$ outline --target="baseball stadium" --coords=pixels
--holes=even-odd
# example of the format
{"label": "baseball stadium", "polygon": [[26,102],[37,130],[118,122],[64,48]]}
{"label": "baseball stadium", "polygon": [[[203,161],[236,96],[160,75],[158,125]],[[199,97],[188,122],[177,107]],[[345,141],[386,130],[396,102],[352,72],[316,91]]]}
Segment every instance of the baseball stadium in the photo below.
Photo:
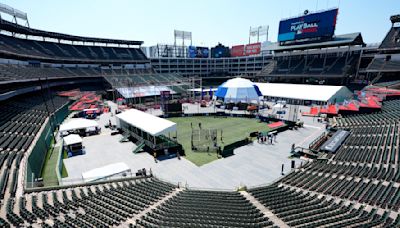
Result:
{"label": "baseball stadium", "polygon": [[[368,31],[354,31],[336,34],[348,25],[368,23],[360,17],[357,22],[346,17],[353,10],[345,3],[325,4],[316,0],[316,9],[298,9],[295,14],[285,12],[284,4],[276,4],[283,13],[275,27],[268,25],[249,27],[248,41],[238,45],[224,44],[210,30],[203,40],[193,40],[198,34],[189,30],[174,29],[171,44],[163,36],[161,23],[157,44],[151,45],[152,40],[122,39],[112,24],[104,24],[96,20],[91,21],[105,36],[77,35],[68,28],[80,28],[79,24],[64,28],[61,24],[53,30],[42,29],[29,14],[56,17],[55,10],[64,10],[74,15],[72,8],[54,8],[54,12],[34,7],[19,8],[0,2],[0,227],[141,227],[145,228],[172,227],[198,228],[235,227],[241,228],[286,227],[400,227],[400,14],[393,13],[382,16],[384,32],[375,43],[369,43]],[[145,34],[155,29],[151,21],[164,21],[156,12],[157,4],[132,1],[134,23],[145,24],[150,29],[134,32]],[[155,4],[149,19],[138,17],[135,12],[146,4]],[[111,17],[118,16],[111,3],[101,1]],[[180,10],[176,1],[171,0],[171,19]],[[383,1],[379,7],[399,9]],[[121,21],[121,26],[127,30],[132,22]],[[272,27],[277,29],[276,37],[271,37]],[[239,25],[251,20],[228,22]],[[81,16],[82,9],[76,9],[77,18]],[[73,18],[62,18],[67,25]],[[208,46],[206,40],[211,39],[214,45]],[[178,4],[198,4],[185,1]]]}

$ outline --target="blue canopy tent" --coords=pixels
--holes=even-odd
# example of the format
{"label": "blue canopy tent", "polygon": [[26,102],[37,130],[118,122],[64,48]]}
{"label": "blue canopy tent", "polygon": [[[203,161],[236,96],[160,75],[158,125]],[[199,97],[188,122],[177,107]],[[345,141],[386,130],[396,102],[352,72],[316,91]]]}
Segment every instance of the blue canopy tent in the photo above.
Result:
{"label": "blue canopy tent", "polygon": [[216,98],[222,100],[227,103],[229,102],[236,103],[242,102],[243,103],[258,102],[262,95],[257,85],[247,79],[239,78],[235,78],[227,81],[220,85],[217,90],[215,94]]}

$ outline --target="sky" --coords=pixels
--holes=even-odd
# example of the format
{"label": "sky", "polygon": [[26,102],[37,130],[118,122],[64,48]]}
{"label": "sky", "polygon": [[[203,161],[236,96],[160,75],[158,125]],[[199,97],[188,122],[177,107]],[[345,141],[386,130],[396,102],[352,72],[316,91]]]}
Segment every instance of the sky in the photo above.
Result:
{"label": "sky", "polygon": [[[145,41],[143,46],[151,46],[157,44],[174,44],[174,29],[192,32],[193,45],[210,47],[220,43],[229,46],[249,43],[249,26],[269,25],[269,40],[273,42],[277,40],[278,25],[281,19],[300,15],[306,10],[313,11],[339,7],[339,11],[335,33],[337,35],[356,32],[361,32],[366,43],[374,43],[381,42],[391,26],[389,16],[400,13],[400,0],[261,0],[90,0],[0,0],[3,3],[27,13],[31,27],[48,31],[84,36]],[[256,38],[252,38],[251,42],[256,42]],[[8,18],[2,14],[2,18]],[[265,37],[260,38],[264,41]]]}

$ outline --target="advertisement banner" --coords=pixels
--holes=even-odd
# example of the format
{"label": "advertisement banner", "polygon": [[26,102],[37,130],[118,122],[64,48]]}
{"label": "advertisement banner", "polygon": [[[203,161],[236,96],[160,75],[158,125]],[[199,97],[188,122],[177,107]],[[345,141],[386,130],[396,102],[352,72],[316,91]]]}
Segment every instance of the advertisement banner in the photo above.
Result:
{"label": "advertisement banner", "polygon": [[196,58],[197,51],[195,46],[189,46],[188,49],[188,58]]}
{"label": "advertisement banner", "polygon": [[233,57],[237,57],[244,56],[245,45],[235,45],[237,46],[232,46],[231,51],[231,56]]}
{"label": "advertisement banner", "polygon": [[191,58],[208,58],[209,56],[209,48],[205,47],[201,47],[189,46],[188,49],[188,57]]}
{"label": "advertisement banner", "polygon": [[218,45],[212,48],[211,49],[211,58],[219,58],[230,57],[230,48],[225,46],[221,44],[218,44]]}
{"label": "advertisement banner", "polygon": [[209,56],[209,48],[205,47],[196,47],[196,58],[208,58]]}
{"label": "advertisement banner", "polygon": [[338,11],[338,9],[333,9],[326,11],[306,15],[299,17],[293,18],[280,21],[278,35],[278,42],[290,41],[295,40],[310,38],[321,37],[333,37],[334,33]]}
{"label": "advertisement banner", "polygon": [[261,43],[259,42],[257,43],[255,43],[246,45],[245,50],[245,55],[247,56],[251,55],[255,55],[260,54],[261,50]]}

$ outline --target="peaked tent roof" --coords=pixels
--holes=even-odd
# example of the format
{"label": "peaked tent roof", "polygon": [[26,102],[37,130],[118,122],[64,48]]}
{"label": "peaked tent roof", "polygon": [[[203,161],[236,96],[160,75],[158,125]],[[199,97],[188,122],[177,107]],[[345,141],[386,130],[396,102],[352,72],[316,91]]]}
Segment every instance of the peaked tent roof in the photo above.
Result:
{"label": "peaked tent roof", "polygon": [[338,93],[339,91],[344,90],[344,95],[351,95],[350,91],[347,87],[343,86],[318,85],[297,84],[275,83],[256,83],[262,92],[263,96],[276,97],[292,99],[304,100],[323,101],[328,101]]}
{"label": "peaked tent roof", "polygon": [[225,82],[220,86],[225,87],[243,88],[252,87],[254,86],[254,83],[251,81],[247,79],[238,77],[236,78],[230,79]]}
{"label": "peaked tent roof", "polygon": [[242,101],[254,100],[259,98],[262,94],[256,84],[247,79],[241,78],[236,78],[228,80],[221,85],[219,86],[217,91],[215,94],[216,97],[227,99],[229,101],[238,102],[244,100]]}
{"label": "peaked tent roof", "polygon": [[68,131],[78,129],[83,129],[93,127],[99,127],[99,124],[95,121],[82,118],[73,118],[75,119],[71,119],[65,123],[61,125],[59,130],[60,132],[64,131]]}
{"label": "peaked tent roof", "polygon": [[158,136],[172,131],[176,131],[177,127],[176,123],[141,111],[136,109],[131,109],[116,115],[118,122],[118,119],[125,121],[125,122],[150,134],[153,136]]}
{"label": "peaked tent roof", "polygon": [[82,173],[82,177],[85,183],[86,182],[90,182],[109,177],[115,175],[125,172],[130,171],[130,168],[125,163],[121,162],[117,163],[114,163],[104,166],[87,171]]}
{"label": "peaked tent roof", "polygon": [[63,139],[66,146],[71,145],[79,143],[82,143],[82,139],[79,135],[75,134],[70,134],[70,135],[63,137]]}

